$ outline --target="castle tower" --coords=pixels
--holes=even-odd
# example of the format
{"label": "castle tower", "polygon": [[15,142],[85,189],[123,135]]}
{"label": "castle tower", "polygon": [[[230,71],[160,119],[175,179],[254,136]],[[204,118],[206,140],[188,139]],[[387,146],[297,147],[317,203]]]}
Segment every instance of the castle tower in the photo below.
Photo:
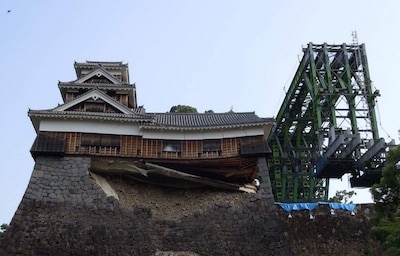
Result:
{"label": "castle tower", "polygon": [[130,84],[129,78],[128,65],[121,62],[100,62],[88,61],[83,63],[75,62],[74,66],[77,76],[77,80],[70,82],[59,82],[59,88],[65,103],[66,103],[74,99],[84,93],[94,89],[98,89],[105,93],[121,104],[132,109],[137,109],[136,92],[135,84]]}

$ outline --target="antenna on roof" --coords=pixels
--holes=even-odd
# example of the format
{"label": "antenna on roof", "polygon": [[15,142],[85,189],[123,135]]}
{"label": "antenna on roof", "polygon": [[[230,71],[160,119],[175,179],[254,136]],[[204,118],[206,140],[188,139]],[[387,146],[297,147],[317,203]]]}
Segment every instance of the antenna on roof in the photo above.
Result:
{"label": "antenna on roof", "polygon": [[[352,31],[352,36],[353,46],[355,50],[356,63],[358,71],[362,71],[361,51],[359,45],[358,40],[357,33],[356,31]],[[363,85],[360,86],[363,87]]]}
{"label": "antenna on roof", "polygon": [[353,44],[354,46],[358,46],[358,42],[357,31],[352,31],[351,36],[352,34],[352,38]]}

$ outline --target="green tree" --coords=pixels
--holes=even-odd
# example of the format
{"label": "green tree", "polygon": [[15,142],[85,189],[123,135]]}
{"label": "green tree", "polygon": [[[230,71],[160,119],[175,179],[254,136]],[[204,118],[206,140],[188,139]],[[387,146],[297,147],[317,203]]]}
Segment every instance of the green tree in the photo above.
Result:
{"label": "green tree", "polygon": [[372,233],[382,244],[385,250],[391,255],[400,255],[400,178],[400,147],[398,146],[389,151],[384,168],[383,167],[382,177],[379,184],[375,184],[371,189],[375,204],[375,212],[372,221]]}
{"label": "green tree", "polygon": [[4,233],[8,227],[8,224],[3,223],[0,227],[0,240],[4,235]]}
{"label": "green tree", "polygon": [[172,106],[169,112],[172,113],[198,113],[196,108],[190,106],[184,105],[174,105],[176,106]]}
{"label": "green tree", "polygon": [[203,113],[214,113],[214,111],[210,109],[211,110],[207,110]]}
{"label": "green tree", "polygon": [[352,190],[351,191],[343,190],[339,190],[341,191],[336,191],[335,196],[331,197],[328,201],[333,202],[350,203],[354,203],[351,201],[349,201],[352,196],[357,194],[356,193],[356,192]]}

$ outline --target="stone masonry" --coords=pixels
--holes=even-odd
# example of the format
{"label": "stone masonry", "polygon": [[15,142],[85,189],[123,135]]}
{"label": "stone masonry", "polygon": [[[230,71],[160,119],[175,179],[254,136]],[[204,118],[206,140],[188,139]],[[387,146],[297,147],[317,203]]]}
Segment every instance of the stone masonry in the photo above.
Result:
{"label": "stone masonry", "polygon": [[240,192],[229,192],[205,188],[188,190],[170,189],[137,183],[129,183],[120,177],[105,177],[108,182],[118,195],[119,200],[112,196],[108,196],[90,175],[91,158],[87,157],[62,157],[38,156],[30,181],[24,196],[0,245],[3,250],[9,254],[28,255],[161,255],[163,251],[175,252],[180,255],[292,255],[289,242],[283,231],[283,227],[273,200],[265,159],[259,161],[261,185],[257,194],[247,194]]}

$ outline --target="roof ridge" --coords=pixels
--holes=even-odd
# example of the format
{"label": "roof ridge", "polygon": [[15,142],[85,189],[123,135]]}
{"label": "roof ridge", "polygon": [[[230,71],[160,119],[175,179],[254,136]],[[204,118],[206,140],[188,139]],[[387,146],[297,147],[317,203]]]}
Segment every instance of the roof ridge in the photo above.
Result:
{"label": "roof ridge", "polygon": [[90,119],[96,117],[97,119],[100,118],[115,118],[128,120],[133,121],[138,120],[142,120],[140,121],[146,120],[150,122],[154,122],[154,117],[141,114],[135,114],[137,113],[130,114],[116,113],[94,112],[69,111],[59,111],[37,110],[31,110],[31,108],[28,112],[28,116],[32,117],[33,116],[43,115],[57,117],[77,117]]}
{"label": "roof ridge", "polygon": [[103,66],[122,67],[127,67],[128,65],[128,63],[124,63],[121,61],[87,61],[87,60],[84,62],[79,62],[75,61],[74,64],[75,67],[80,66],[98,66],[105,65]]}
{"label": "roof ridge", "polygon": [[69,86],[67,85],[73,86],[71,85],[79,86],[94,87],[92,86],[107,87],[121,87],[125,86],[136,87],[136,83],[128,84],[130,83],[111,84],[113,83],[77,83],[73,82],[78,80],[78,79],[77,80],[65,82],[59,81],[58,85],[61,86]]}
{"label": "roof ridge", "polygon": [[241,114],[252,114],[256,115],[255,114],[254,110],[253,112],[225,112],[207,113],[186,113],[168,112],[155,112],[152,114],[158,114],[175,115],[223,115],[236,114],[234,115]]}

